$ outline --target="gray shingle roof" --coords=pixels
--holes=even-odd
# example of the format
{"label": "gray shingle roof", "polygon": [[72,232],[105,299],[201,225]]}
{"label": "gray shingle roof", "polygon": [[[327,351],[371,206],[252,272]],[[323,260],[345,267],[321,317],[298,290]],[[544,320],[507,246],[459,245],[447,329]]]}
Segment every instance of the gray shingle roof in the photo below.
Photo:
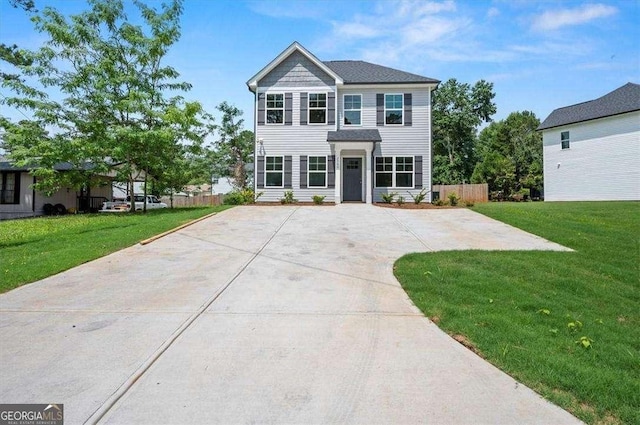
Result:
{"label": "gray shingle roof", "polygon": [[634,111],[640,110],[640,84],[628,83],[623,86],[597,99],[574,105],[556,109],[546,118],[537,129],[541,130],[606,117]]}
{"label": "gray shingle roof", "polygon": [[351,129],[347,130],[329,131],[327,137],[327,141],[332,142],[381,142],[381,137],[377,129]]}
{"label": "gray shingle roof", "polygon": [[345,84],[369,84],[418,83],[429,83],[436,84],[440,82],[439,80],[418,75],[363,61],[341,60],[339,61],[323,61],[323,63],[342,78]]}
{"label": "gray shingle roof", "polygon": [[[17,166],[6,158],[0,157],[0,171],[28,171],[34,167],[22,166]],[[54,165],[53,169],[57,171],[67,171],[75,169],[74,165],[68,162],[61,162]],[[82,170],[90,170],[96,167],[92,164],[87,162],[82,165]]]}

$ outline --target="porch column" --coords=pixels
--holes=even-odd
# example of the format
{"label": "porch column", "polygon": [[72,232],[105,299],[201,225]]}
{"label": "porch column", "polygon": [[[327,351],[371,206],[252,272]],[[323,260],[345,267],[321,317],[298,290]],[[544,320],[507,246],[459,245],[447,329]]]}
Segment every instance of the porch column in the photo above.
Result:
{"label": "porch column", "polygon": [[365,192],[366,204],[372,204],[372,194],[373,190],[372,181],[372,155],[373,143],[369,146],[365,147],[365,165],[366,163],[365,170],[366,175],[365,180]]}
{"label": "porch column", "polygon": [[335,198],[335,204],[341,204],[341,150],[336,143],[335,148],[335,190],[334,194]]}

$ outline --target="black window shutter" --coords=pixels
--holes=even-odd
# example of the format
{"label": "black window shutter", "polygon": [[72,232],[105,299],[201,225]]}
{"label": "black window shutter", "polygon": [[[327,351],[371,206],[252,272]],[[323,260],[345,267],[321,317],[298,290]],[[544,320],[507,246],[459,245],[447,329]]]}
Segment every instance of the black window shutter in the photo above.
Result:
{"label": "black window shutter", "polygon": [[257,120],[257,124],[260,125],[264,125],[265,123],[265,94],[263,93],[258,93],[258,109],[257,113],[258,115]]}
{"label": "black window shutter", "polygon": [[300,93],[300,125],[307,125],[307,119],[308,97],[308,93],[304,92],[306,93]]}
{"label": "black window shutter", "polygon": [[307,156],[300,156],[300,188],[307,188]]}
{"label": "black window shutter", "polygon": [[264,156],[260,156],[257,161],[256,178],[256,182],[257,188],[264,188],[265,166],[265,160]]}
{"label": "black window shutter", "polygon": [[292,125],[292,93],[285,93],[285,111],[284,124],[287,125]]}
{"label": "black window shutter", "polygon": [[292,156],[285,156],[284,161],[284,188],[292,188]]}
{"label": "black window shutter", "polygon": [[417,189],[422,189],[423,185],[423,176],[422,169],[423,163],[422,156],[415,156],[414,161],[414,172],[415,178],[414,187]]}
{"label": "black window shutter", "polygon": [[377,126],[384,126],[385,122],[384,109],[384,94],[376,94],[376,116]]}
{"label": "black window shutter", "polygon": [[335,117],[336,113],[335,100],[335,93],[332,92],[327,94],[327,114],[328,112],[327,123],[329,125],[335,125]]}
{"label": "black window shutter", "polygon": [[327,159],[327,167],[328,173],[327,184],[328,188],[335,188],[335,155],[330,155]]}
{"label": "black window shutter", "polygon": [[407,126],[412,126],[412,94],[410,93],[405,93],[404,96],[404,125]]}

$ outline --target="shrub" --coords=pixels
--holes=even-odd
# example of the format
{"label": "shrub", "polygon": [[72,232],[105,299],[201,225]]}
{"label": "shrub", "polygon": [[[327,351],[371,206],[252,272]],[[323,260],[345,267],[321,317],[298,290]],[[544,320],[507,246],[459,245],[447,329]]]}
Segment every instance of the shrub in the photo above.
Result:
{"label": "shrub", "polygon": [[297,202],[297,199],[294,198],[294,194],[292,190],[288,190],[284,192],[284,197],[280,199],[281,204],[291,204]]}
{"label": "shrub", "polygon": [[242,205],[255,203],[255,200],[261,196],[264,192],[258,192],[256,195],[252,189],[247,188],[240,191],[233,191],[229,193],[224,196],[224,204],[229,205]]}
{"label": "shrub", "polygon": [[439,206],[443,206],[445,205],[445,201],[442,199],[437,199],[432,202],[433,205]]}
{"label": "shrub", "polygon": [[321,205],[323,202],[325,198],[325,196],[319,195],[315,195],[312,197],[314,204],[319,205]]}
{"label": "shrub", "polygon": [[383,193],[382,192],[381,197],[384,203],[388,203],[388,204],[392,203],[394,199],[397,194],[396,192],[391,192],[393,193]]}
{"label": "shrub", "polygon": [[405,202],[405,198],[402,196],[398,196],[397,200],[396,201],[397,204],[399,205],[403,205]]}
{"label": "shrub", "polygon": [[456,193],[457,192],[450,192],[447,197],[450,205],[452,206],[456,206],[458,203],[460,199]]}
{"label": "shrub", "polygon": [[415,195],[408,191],[407,192],[412,198],[415,204],[418,204],[422,202],[426,197],[426,195],[431,191],[427,191],[424,187],[419,193]]}
{"label": "shrub", "polygon": [[226,205],[241,205],[245,204],[245,199],[242,193],[238,191],[234,191],[225,195],[223,203]]}
{"label": "shrub", "polygon": [[474,202],[472,201],[464,201],[464,205],[469,208],[474,206]]}

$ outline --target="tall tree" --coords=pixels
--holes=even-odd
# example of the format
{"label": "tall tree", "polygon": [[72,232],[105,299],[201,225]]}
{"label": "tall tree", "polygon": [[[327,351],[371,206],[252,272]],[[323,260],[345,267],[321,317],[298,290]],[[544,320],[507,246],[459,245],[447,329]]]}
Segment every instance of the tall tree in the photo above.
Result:
{"label": "tall tree", "polygon": [[226,102],[222,102],[217,108],[223,114],[221,124],[218,128],[218,132],[219,138],[214,147],[213,160],[216,165],[216,173],[220,176],[230,176],[235,189],[243,189],[247,187],[248,183],[248,175],[245,168],[246,164],[251,160],[253,154],[254,138],[253,132],[243,129],[244,120],[240,118],[244,112]]}
{"label": "tall tree", "polygon": [[497,109],[493,100],[495,96],[492,83],[481,80],[477,82],[472,86],[466,83],[461,83],[454,79],[450,79],[439,87],[433,94],[433,121],[434,171],[433,179],[435,183],[451,184],[469,181],[476,161],[475,154],[475,145],[477,129],[483,122],[488,122]]}
{"label": "tall tree", "polygon": [[[28,126],[24,123],[13,124],[4,119],[0,122],[9,134],[26,134],[21,127],[41,128],[40,137],[8,137],[11,141],[5,143],[11,157],[19,164],[31,166],[38,177],[38,188],[54,188],[59,185],[63,175],[51,171],[56,162],[65,161],[82,170],[87,162],[95,173],[113,172],[119,181],[127,181],[133,194],[133,181],[144,171],[155,174],[154,178],[161,178],[163,165],[169,165],[176,158],[167,153],[181,152],[175,146],[186,141],[192,144],[201,144],[207,129],[200,104],[185,102],[181,96],[167,97],[167,93],[177,93],[191,89],[188,83],[177,81],[178,71],[164,63],[168,50],[180,37],[179,19],[182,11],[181,1],[175,0],[161,6],[159,11],[149,7],[138,1],[134,2],[140,15],[140,25],[131,25],[125,12],[122,0],[91,0],[89,10],[69,18],[52,8],[46,8],[32,17],[36,30],[50,37],[45,46],[34,52],[20,51],[25,63],[14,64],[23,76],[39,82],[41,89],[33,90],[24,83],[24,79],[3,79],[3,86],[9,87],[15,95],[5,99],[6,104],[31,110],[34,118]],[[60,101],[52,100],[46,93],[48,89],[58,90]],[[56,132],[46,133],[53,128]]]}
{"label": "tall tree", "polygon": [[479,136],[478,151],[481,157],[474,171],[473,182],[488,182],[491,191],[503,191],[505,195],[509,195],[523,188],[533,188],[538,190],[542,189],[542,136],[535,130],[541,123],[532,111],[512,112],[506,119],[492,124],[484,129]]}

